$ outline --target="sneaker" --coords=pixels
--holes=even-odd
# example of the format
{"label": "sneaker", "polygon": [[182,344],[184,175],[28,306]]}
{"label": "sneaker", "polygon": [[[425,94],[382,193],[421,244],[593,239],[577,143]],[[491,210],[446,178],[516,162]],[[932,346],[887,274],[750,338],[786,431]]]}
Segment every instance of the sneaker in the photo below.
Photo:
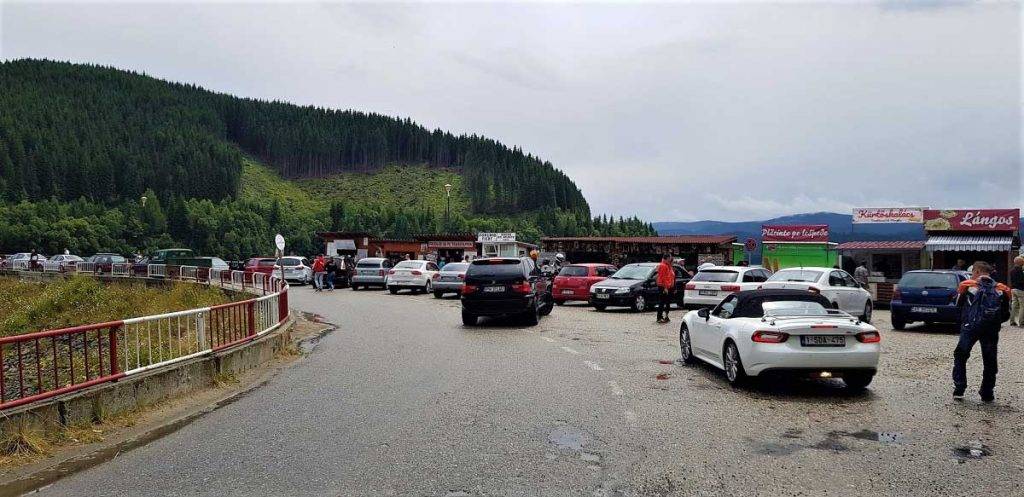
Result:
{"label": "sneaker", "polygon": [[664,318],[657,318],[656,322],[659,324],[663,324],[667,322],[666,321]]}
{"label": "sneaker", "polygon": [[991,391],[979,391],[979,394],[983,402],[989,403],[994,401],[994,393]]}
{"label": "sneaker", "polygon": [[665,323],[669,323],[671,321],[670,318],[666,317],[665,316],[664,321]]}
{"label": "sneaker", "polygon": [[953,392],[953,396],[954,400],[963,400],[965,391],[966,390],[966,386],[956,386]]}

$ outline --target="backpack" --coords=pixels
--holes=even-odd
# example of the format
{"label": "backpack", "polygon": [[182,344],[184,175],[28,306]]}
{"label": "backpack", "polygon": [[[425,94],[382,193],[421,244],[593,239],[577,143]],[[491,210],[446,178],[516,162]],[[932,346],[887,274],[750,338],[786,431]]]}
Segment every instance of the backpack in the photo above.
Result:
{"label": "backpack", "polygon": [[967,328],[989,327],[993,325],[997,326],[1001,323],[1002,299],[1001,293],[997,291],[995,282],[989,278],[981,278],[977,283],[977,291],[969,301],[962,325]]}

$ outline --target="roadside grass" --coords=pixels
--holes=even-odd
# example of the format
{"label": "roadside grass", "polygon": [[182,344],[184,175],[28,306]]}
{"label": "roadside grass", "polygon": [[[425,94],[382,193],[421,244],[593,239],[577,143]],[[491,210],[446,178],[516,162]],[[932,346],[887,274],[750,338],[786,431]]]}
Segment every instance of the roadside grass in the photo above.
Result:
{"label": "roadside grass", "polygon": [[0,336],[6,336],[170,312],[226,303],[246,298],[243,296],[233,297],[221,289],[188,283],[172,282],[165,286],[149,286],[140,282],[103,282],[87,276],[73,276],[66,279],[42,283],[21,281],[15,278],[0,277]]}

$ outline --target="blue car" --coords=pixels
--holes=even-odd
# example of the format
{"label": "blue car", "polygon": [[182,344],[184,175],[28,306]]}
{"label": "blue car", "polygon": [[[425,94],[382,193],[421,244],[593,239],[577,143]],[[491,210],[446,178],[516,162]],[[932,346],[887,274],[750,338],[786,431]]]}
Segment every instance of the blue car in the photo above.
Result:
{"label": "blue car", "polygon": [[903,330],[908,323],[922,321],[927,324],[940,322],[945,323],[959,323],[959,314],[956,308],[957,290],[960,283],[969,278],[969,274],[963,271],[943,270],[916,270],[905,273],[896,286],[890,306],[892,327],[897,330]]}

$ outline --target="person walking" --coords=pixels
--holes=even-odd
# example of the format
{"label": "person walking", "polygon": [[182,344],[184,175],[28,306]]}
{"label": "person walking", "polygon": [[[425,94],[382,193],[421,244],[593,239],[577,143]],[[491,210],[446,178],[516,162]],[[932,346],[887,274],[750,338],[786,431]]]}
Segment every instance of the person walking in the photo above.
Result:
{"label": "person walking", "polygon": [[952,373],[954,385],[953,397],[957,400],[963,399],[967,384],[966,371],[966,362],[975,343],[980,342],[983,365],[983,375],[979,393],[983,401],[991,403],[994,399],[994,390],[997,371],[997,345],[1001,324],[1009,319],[1010,289],[1001,283],[997,283],[991,276],[991,265],[983,261],[974,262],[971,279],[961,282],[958,288],[957,307],[960,313],[960,337],[954,352],[954,363]]}
{"label": "person walking", "polygon": [[1009,273],[1009,280],[1012,300],[1010,321],[1012,325],[1019,327],[1024,327],[1024,256],[1016,256],[1013,261],[1013,267]]}
{"label": "person walking", "polygon": [[859,265],[855,268],[854,273],[854,279],[863,287],[867,288],[868,281],[870,274],[870,270],[865,266],[867,265],[866,261],[861,261]]}
{"label": "person walking", "polygon": [[960,271],[969,270],[967,267],[966,261],[963,259],[957,259],[957,261],[955,265],[950,269],[956,271]]}
{"label": "person walking", "polygon": [[335,281],[338,270],[338,266],[335,261],[333,257],[327,259],[325,266],[326,281],[326,285],[329,291],[333,291],[335,288]]}
{"label": "person walking", "polygon": [[438,269],[441,270],[443,269],[446,263],[444,258],[442,257],[443,258],[439,258],[437,265],[438,265]]}
{"label": "person walking", "polygon": [[657,312],[657,323],[667,323],[670,321],[669,316],[672,294],[675,287],[675,272],[672,266],[672,255],[667,253],[662,256],[662,261],[657,267],[656,283],[660,290]]}
{"label": "person walking", "polygon": [[316,292],[322,291],[325,272],[325,262],[322,254],[315,259],[312,267],[314,274],[314,287]]}

